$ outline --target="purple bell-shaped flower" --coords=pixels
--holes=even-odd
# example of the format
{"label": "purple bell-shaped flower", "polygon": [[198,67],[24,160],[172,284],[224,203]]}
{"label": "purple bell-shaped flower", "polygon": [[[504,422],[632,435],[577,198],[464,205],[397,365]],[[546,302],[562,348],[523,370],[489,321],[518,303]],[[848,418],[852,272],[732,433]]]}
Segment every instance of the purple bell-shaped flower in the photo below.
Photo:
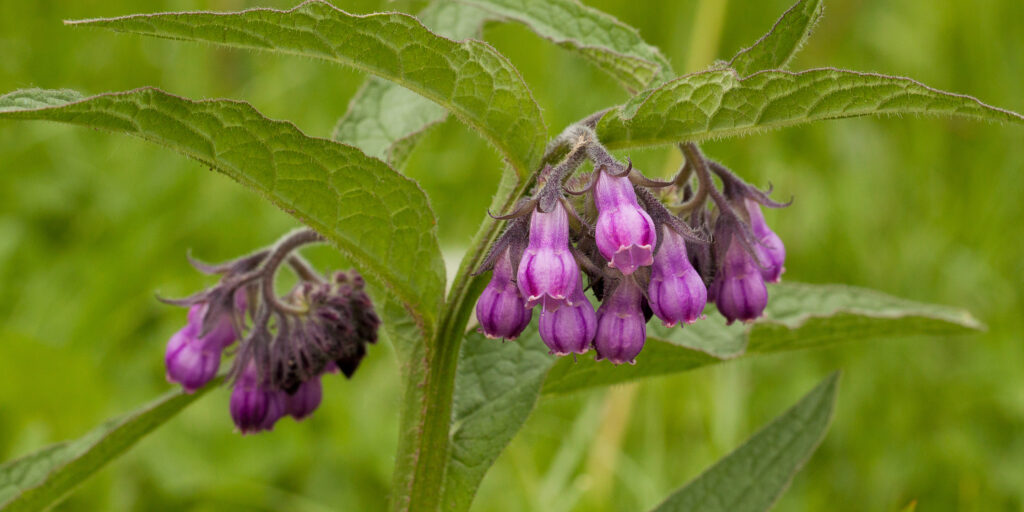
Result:
{"label": "purple bell-shaped flower", "polygon": [[[712,284],[712,295],[718,309],[730,324],[737,319],[746,322],[752,321],[762,315],[768,300],[767,291],[762,273],[753,256],[746,250],[738,232],[726,233],[729,228],[721,229],[716,230],[723,235],[718,236],[716,242],[723,240],[728,244],[724,249],[724,256],[717,256],[719,268]],[[723,248],[716,246],[716,250],[720,255]]]}
{"label": "purple bell-shaped flower", "polygon": [[751,229],[758,242],[756,249],[760,265],[760,271],[765,281],[770,282],[778,282],[784,270],[784,263],[786,254],[785,247],[780,237],[768,227],[759,204],[755,201],[749,198],[745,200],[745,205],[750,218]]}
{"label": "purple bell-shaped flower", "polygon": [[678,323],[692,323],[701,318],[707,299],[707,290],[702,279],[689,261],[684,238],[666,225],[661,230],[661,244],[655,256],[648,288],[649,303],[654,314],[668,326],[672,326]]}
{"label": "purple bell-shaped flower", "polygon": [[271,430],[274,424],[284,413],[284,406],[283,391],[266,391],[260,382],[255,365],[250,363],[239,376],[235,383],[230,400],[229,408],[233,420],[239,431],[243,434],[257,433],[264,430]]}
{"label": "purple bell-shaped flower", "polygon": [[646,321],[642,308],[643,294],[641,288],[630,279],[621,279],[610,294],[606,295],[602,304],[597,312],[597,330],[594,343],[598,360],[606,359],[615,364],[635,363],[635,358],[643,348],[646,337]]}
{"label": "purple bell-shaped flower", "polygon": [[553,311],[564,305],[573,306],[579,284],[579,268],[569,248],[569,224],[567,212],[562,204],[556,201],[550,212],[546,213],[536,210],[532,213],[529,232],[529,243],[523,254],[518,268],[517,283],[521,294],[529,308],[540,303],[545,311]]}
{"label": "purple bell-shaped flower", "polygon": [[320,377],[315,377],[302,383],[293,395],[285,394],[285,411],[296,420],[302,420],[314,412],[320,404],[322,399],[322,383]]}
{"label": "purple bell-shaped flower", "polygon": [[478,300],[476,307],[476,315],[482,331],[488,338],[516,339],[529,323],[532,317],[532,309],[527,308],[516,284],[512,281],[513,271],[510,254],[510,249],[506,249],[495,262],[492,278]]}
{"label": "purple bell-shaped flower", "polygon": [[563,306],[554,311],[541,311],[538,328],[542,340],[550,349],[550,353],[556,355],[566,355],[570,353],[582,354],[588,351],[597,329],[597,318],[593,307],[582,291],[582,283],[580,283],[572,306]]}
{"label": "purple bell-shaped flower", "polygon": [[598,213],[595,236],[597,245],[601,253],[609,262],[609,266],[617,269],[625,275],[633,274],[639,267],[653,264],[653,253],[656,242],[655,226],[649,214],[639,206],[634,188],[628,177],[616,177],[600,170],[594,188],[594,198]]}

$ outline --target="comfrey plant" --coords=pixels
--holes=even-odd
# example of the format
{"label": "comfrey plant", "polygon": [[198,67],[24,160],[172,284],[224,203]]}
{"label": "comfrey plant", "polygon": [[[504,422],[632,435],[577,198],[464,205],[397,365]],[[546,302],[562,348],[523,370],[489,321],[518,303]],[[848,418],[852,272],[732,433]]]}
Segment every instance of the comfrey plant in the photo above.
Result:
{"label": "comfrey plant", "polygon": [[[27,89],[0,96],[0,119],[50,120],[128,134],[172,148],[236,180],[307,225],[268,248],[219,265],[195,264],[200,271],[220,277],[214,286],[185,299],[168,301],[188,308],[186,325],[170,337],[164,352],[167,378],[182,389],[92,432],[76,447],[11,461],[0,470],[0,502],[15,511],[51,506],[83,479],[222,381],[232,388],[225,408],[242,434],[269,430],[286,414],[301,420],[322,406],[322,380],[337,372],[351,377],[380,332],[397,354],[403,391],[391,500],[392,510],[467,511],[484,474],[530,415],[539,397],[689,370],[743,355],[812,347],[835,341],[898,333],[959,333],[979,326],[965,311],[905,301],[853,287],[780,283],[788,248],[766,222],[762,209],[788,207],[701,152],[696,143],[829,119],[870,115],[925,114],[1024,124],[1024,117],[965,96],[943,92],[903,78],[829,68],[784,70],[821,15],[821,1],[800,0],[754,45],[701,72],[677,75],[664,55],[622,22],[573,0],[437,0],[415,16],[400,13],[350,14],[324,1],[312,0],[286,11],[259,9],[230,13],[164,13],[78,21],[70,25],[312,57],[372,74],[329,140],[306,135],[290,123],[268,119],[244,102],[218,99],[190,100],[152,88],[87,96],[69,90]],[[507,165],[492,204],[450,282],[446,277],[430,201],[416,182],[399,172],[419,135],[450,112],[497,148]],[[833,406],[837,377],[831,376],[751,439],[666,500],[658,510],[697,510],[697,503],[735,503],[737,512],[768,510],[825,434]],[[511,62],[477,36],[486,21],[518,21],[607,71],[632,97],[572,124],[550,143],[540,107]],[[653,146],[679,148],[684,162],[677,174],[664,181],[646,175],[630,163],[628,151]],[[323,277],[295,251],[301,245],[324,241],[343,253],[356,269]],[[282,265],[293,269],[298,283],[282,296],[274,290],[274,277]],[[757,480],[756,491],[734,484]]]}

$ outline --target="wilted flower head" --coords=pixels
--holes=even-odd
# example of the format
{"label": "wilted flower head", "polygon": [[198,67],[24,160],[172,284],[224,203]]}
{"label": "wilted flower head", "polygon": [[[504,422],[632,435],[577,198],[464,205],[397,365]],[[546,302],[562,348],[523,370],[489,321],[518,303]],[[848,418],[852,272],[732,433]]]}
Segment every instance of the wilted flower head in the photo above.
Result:
{"label": "wilted flower head", "polygon": [[657,241],[654,224],[649,214],[639,206],[633,185],[627,176],[616,177],[601,169],[597,174],[597,178],[594,187],[594,199],[598,212],[595,237],[601,253],[608,261],[608,265],[627,275],[632,274],[637,268],[653,264],[653,252]]}
{"label": "wilted flower head", "polygon": [[569,224],[568,215],[562,203],[556,200],[550,212],[543,212],[538,208],[533,211],[530,222],[529,235],[529,243],[523,254],[518,267],[517,282],[520,292],[525,299],[527,308],[541,303],[544,310],[553,311],[563,305],[572,306],[579,286],[579,267],[572,254],[569,245]]}

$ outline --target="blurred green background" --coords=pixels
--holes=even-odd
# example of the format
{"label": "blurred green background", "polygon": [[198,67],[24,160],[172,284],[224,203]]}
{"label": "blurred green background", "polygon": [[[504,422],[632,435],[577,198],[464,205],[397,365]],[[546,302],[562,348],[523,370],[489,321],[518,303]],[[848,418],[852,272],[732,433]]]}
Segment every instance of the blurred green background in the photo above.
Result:
{"label": "blurred green background", "polygon": [[[774,183],[779,198],[796,197],[795,205],[768,217],[789,248],[787,280],[849,283],[919,300],[967,307],[988,325],[988,331],[972,337],[891,339],[843,344],[820,350],[752,358],[680,375],[544,401],[483,483],[474,510],[645,510],[725,454],[834,369],[844,369],[837,411],[829,436],[776,507],[781,511],[896,511],[915,498],[921,511],[1024,510],[1024,278],[1024,129],[941,119],[890,118],[841,121],[704,145],[705,151],[758,184]],[[161,368],[164,342],[184,321],[184,311],[157,303],[154,292],[178,297],[211,283],[186,265],[186,248],[207,261],[226,259],[272,241],[296,222],[228,179],[158,147],[126,137],[51,124],[3,122],[0,136],[0,459],[8,459],[81,434],[111,415],[126,412],[169,389]],[[378,346],[352,381],[329,379],[322,409],[307,422],[283,421],[273,433],[244,438],[233,433],[223,389],[212,393],[83,485],[57,510],[377,510],[386,500],[395,447],[398,389],[391,348]],[[0,93],[23,87],[72,88],[91,93],[153,85],[190,97],[227,97],[248,100],[270,117],[291,119],[308,134],[327,136],[363,77],[331,64],[61,26],[60,20],[185,9],[231,10],[258,5],[291,7],[292,1],[0,0]],[[835,66],[903,75],[1024,112],[1024,4],[1019,0],[827,0],[825,18],[793,67]],[[662,47],[679,72],[697,70],[754,42],[792,1],[673,1],[587,0],[638,28],[648,41]],[[437,210],[445,252],[457,258],[489,202],[501,166],[495,152],[464,127],[451,120],[429,135],[413,156],[407,172],[422,183]],[[490,25],[484,36],[513,61],[533,88],[553,134],[577,118],[627,98],[611,79],[517,25]],[[420,9],[423,1],[335,0],[338,6],[353,12]],[[654,175],[668,173],[678,157],[660,150],[630,153],[640,168]],[[307,251],[322,267],[342,264],[329,248]]]}

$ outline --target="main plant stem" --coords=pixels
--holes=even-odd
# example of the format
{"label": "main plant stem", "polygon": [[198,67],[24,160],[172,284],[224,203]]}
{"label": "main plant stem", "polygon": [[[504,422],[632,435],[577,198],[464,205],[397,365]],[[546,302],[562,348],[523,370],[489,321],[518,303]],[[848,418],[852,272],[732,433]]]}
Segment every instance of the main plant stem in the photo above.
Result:
{"label": "main plant stem", "polygon": [[[420,406],[415,418],[406,418],[418,422],[414,427],[403,420],[403,427],[412,429],[401,433],[414,439],[400,439],[399,457],[410,457],[412,466],[410,475],[396,475],[395,481],[405,488],[395,490],[395,498],[392,505],[392,510],[434,512],[445,509],[444,485],[450,451],[450,433],[455,382],[458,359],[465,328],[477,297],[487,283],[484,277],[472,275],[487,255],[487,249],[499,235],[499,221],[488,217],[473,237],[454,279],[435,335],[424,356],[426,366],[422,374],[407,373],[406,397],[418,397]],[[495,212],[508,212],[526,195],[535,180],[537,170],[527,176],[518,176],[507,170],[491,207]],[[542,161],[542,166],[549,163],[565,149],[573,147],[572,137],[559,137],[549,148]],[[404,470],[401,461],[396,471]]]}

